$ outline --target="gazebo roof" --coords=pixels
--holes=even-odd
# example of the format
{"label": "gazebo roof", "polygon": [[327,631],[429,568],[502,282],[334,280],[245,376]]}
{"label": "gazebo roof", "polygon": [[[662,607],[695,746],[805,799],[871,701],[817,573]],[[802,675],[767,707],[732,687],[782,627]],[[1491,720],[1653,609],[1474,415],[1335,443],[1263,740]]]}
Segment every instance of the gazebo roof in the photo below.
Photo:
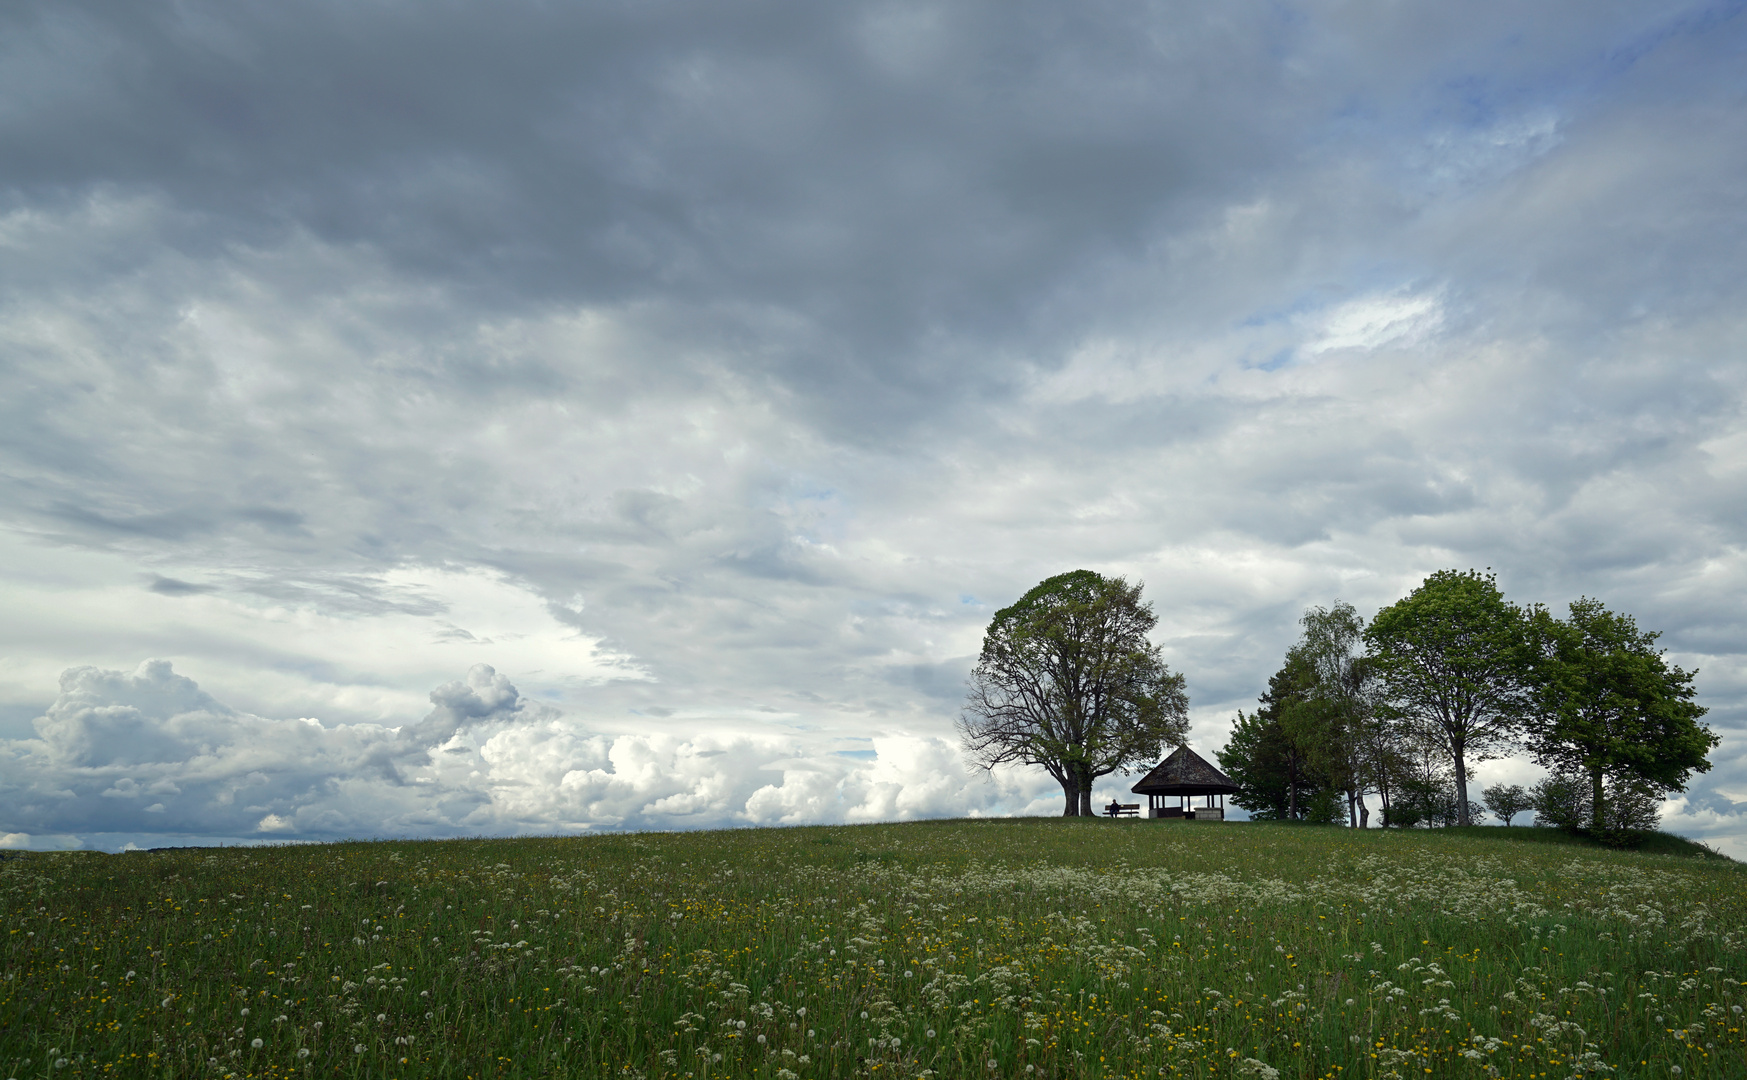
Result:
{"label": "gazebo roof", "polygon": [[1238,789],[1231,779],[1185,745],[1178,748],[1130,789],[1137,794],[1165,796],[1229,794],[1236,793]]}

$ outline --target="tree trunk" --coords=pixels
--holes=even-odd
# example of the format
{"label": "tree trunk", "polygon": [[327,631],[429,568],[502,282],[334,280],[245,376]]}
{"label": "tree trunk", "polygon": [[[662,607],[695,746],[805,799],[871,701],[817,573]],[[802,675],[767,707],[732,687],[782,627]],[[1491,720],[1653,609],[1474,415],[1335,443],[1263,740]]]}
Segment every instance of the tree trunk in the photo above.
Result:
{"label": "tree trunk", "polygon": [[1294,755],[1288,750],[1285,759],[1285,771],[1288,799],[1288,811],[1287,820],[1292,821],[1298,820],[1297,798],[1298,776],[1297,764]]}
{"label": "tree trunk", "polygon": [[1092,803],[1092,792],[1095,778],[1090,774],[1090,769],[1081,763],[1079,776],[1080,784],[1080,816],[1092,817],[1096,816]]}
{"label": "tree trunk", "polygon": [[1368,828],[1369,810],[1362,791],[1358,796],[1359,825],[1357,826],[1362,830]]}
{"label": "tree trunk", "polygon": [[1591,766],[1592,806],[1592,830],[1599,833],[1605,828],[1603,775],[1601,765]]}
{"label": "tree trunk", "polygon": [[1353,788],[1346,792],[1349,810],[1349,828],[1358,828],[1357,809],[1357,793]]}
{"label": "tree trunk", "polygon": [[1453,754],[1457,800],[1457,823],[1462,826],[1468,826],[1472,824],[1470,819],[1467,792],[1467,781],[1464,748],[1458,743],[1453,749]]}
{"label": "tree trunk", "polygon": [[1062,816],[1067,817],[1079,816],[1080,804],[1077,776],[1070,767],[1058,779],[1063,789],[1065,800],[1065,807]]}

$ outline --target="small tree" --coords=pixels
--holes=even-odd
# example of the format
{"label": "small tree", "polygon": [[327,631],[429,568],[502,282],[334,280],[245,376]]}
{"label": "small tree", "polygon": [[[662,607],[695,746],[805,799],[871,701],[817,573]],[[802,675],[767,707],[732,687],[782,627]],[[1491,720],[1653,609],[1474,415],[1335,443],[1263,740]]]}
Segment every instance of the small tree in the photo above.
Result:
{"label": "small tree", "polygon": [[1604,778],[1603,814],[1597,820],[1591,778],[1580,770],[1555,771],[1535,785],[1529,793],[1536,815],[1535,824],[1577,831],[1588,829],[1593,835],[1605,838],[1609,833],[1655,829],[1659,822],[1662,798],[1654,786],[1638,781]]}
{"label": "small tree", "polygon": [[1506,827],[1510,826],[1515,815],[1534,808],[1529,793],[1520,785],[1507,785],[1500,783],[1485,788],[1482,793],[1485,807],[1502,821]]}
{"label": "small tree", "polygon": [[1065,816],[1092,816],[1091,789],[1097,777],[1155,763],[1167,745],[1182,745],[1188,733],[1187,702],[1183,676],[1171,673],[1146,635],[1158,622],[1149,604],[1141,600],[1142,586],[1082,569],[1046,579],[1011,606],[997,612],[987,630],[959,724],[964,749],[973,762],[986,769],[1009,763],[1042,766],[1063,787]]}
{"label": "small tree", "polygon": [[1569,829],[1581,829],[1587,819],[1588,811],[1587,785],[1583,778],[1569,774],[1553,773],[1539,781],[1530,789],[1530,796],[1535,814],[1534,825]]}
{"label": "small tree", "polygon": [[1524,684],[1519,610],[1505,601],[1491,573],[1450,571],[1433,573],[1411,595],[1379,612],[1364,632],[1385,690],[1387,707],[1439,748],[1451,766],[1458,823],[1470,824],[1467,785],[1471,764],[1494,756],[1513,743],[1522,707]]}

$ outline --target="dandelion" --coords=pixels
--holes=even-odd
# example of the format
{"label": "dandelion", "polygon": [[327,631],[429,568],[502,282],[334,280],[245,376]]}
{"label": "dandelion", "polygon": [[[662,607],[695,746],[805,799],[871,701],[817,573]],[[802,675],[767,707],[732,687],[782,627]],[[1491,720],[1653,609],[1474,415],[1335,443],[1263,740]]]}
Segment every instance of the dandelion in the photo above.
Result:
{"label": "dandelion", "polygon": [[306,1047],[304,1048],[300,1048],[297,1052],[297,1058],[302,1059],[309,1057],[311,1051]]}
{"label": "dandelion", "polygon": [[387,1018],[385,1013],[381,1013],[376,1016],[377,1022],[381,1023],[386,1022]]}
{"label": "dandelion", "polygon": [[926,1038],[931,1040],[935,1038],[937,1033],[934,1029],[928,1029],[926,1032]]}
{"label": "dandelion", "polygon": [[865,1011],[860,1012],[860,1019],[865,1020],[869,1019],[869,1014]]}
{"label": "dandelion", "polygon": [[245,1007],[240,1010],[240,1016],[247,1017],[250,1013],[250,1008]]}
{"label": "dandelion", "polygon": [[756,1040],[759,1045],[766,1045],[767,1039],[764,1034],[759,1034]]}
{"label": "dandelion", "polygon": [[250,1044],[251,1048],[258,1050],[263,1048],[264,1044],[264,1040],[259,1037],[255,1037]]}
{"label": "dandelion", "polygon": [[998,1061],[992,1057],[986,1062],[986,1066],[991,1072],[998,1068]]}

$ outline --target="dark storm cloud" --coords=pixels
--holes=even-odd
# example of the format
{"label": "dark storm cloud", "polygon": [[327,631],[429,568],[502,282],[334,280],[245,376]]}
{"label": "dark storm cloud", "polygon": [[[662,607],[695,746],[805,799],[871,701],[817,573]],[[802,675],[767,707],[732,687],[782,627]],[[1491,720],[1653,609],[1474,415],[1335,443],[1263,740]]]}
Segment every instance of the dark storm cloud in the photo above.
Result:
{"label": "dark storm cloud", "polygon": [[[1691,41],[1678,13],[1582,7],[1583,19],[1478,5],[1456,21],[1433,12],[1352,6],[1318,21],[1268,6],[991,4],[858,6],[680,3],[486,7],[341,4],[26,5],[9,9],[7,98],[20,103],[0,122],[8,188],[19,205],[74,205],[98,190],[156,197],[185,212],[156,240],[200,258],[305,232],[333,245],[364,245],[401,273],[449,285],[495,308],[660,300],[697,334],[740,336],[740,361],[765,367],[826,407],[850,394],[858,408],[831,410],[838,424],[868,412],[890,421],[999,374],[1003,354],[1072,338],[1103,312],[1087,308],[1083,282],[1141,269],[1158,243],[1212,210],[1270,193],[1299,162],[1377,154],[1376,189],[1435,123],[1461,136],[1528,101],[1569,97],[1574,85],[1630,79],[1637,64]],[[1403,221],[1413,205],[1366,215]]]}

